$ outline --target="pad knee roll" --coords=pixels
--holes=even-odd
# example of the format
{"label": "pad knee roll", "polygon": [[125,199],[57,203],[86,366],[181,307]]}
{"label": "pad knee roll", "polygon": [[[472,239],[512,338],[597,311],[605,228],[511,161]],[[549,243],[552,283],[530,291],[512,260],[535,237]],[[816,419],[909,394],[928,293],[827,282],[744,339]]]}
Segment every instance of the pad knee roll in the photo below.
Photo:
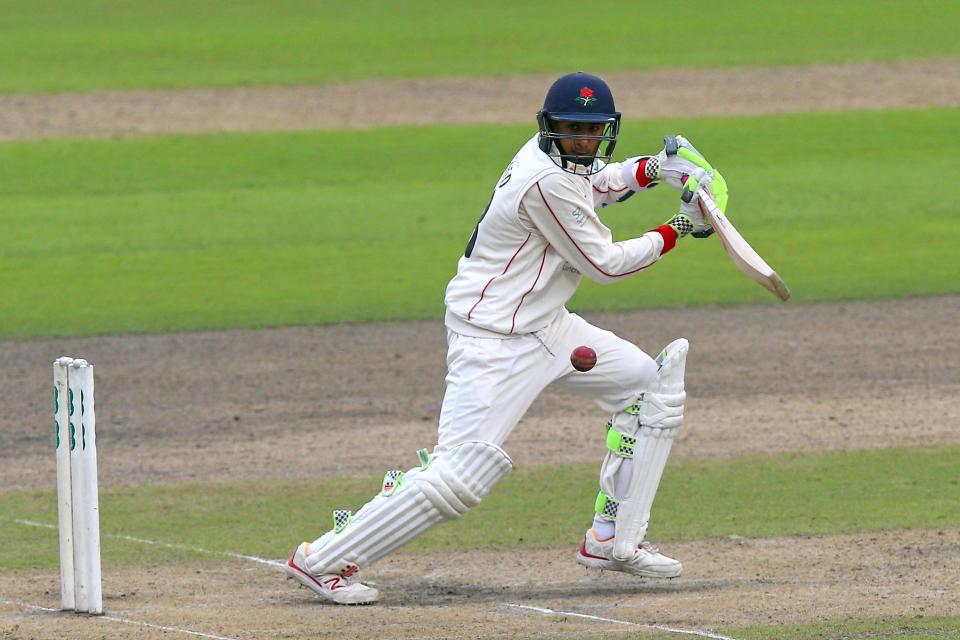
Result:
{"label": "pad knee roll", "polygon": [[315,575],[336,573],[348,575],[360,567],[365,567],[398,549],[443,520],[457,518],[477,504],[512,467],[512,460],[500,447],[488,442],[466,442],[430,459],[427,463],[408,472],[396,487],[377,496],[354,515],[348,525],[327,533],[314,544],[306,560],[308,570]]}

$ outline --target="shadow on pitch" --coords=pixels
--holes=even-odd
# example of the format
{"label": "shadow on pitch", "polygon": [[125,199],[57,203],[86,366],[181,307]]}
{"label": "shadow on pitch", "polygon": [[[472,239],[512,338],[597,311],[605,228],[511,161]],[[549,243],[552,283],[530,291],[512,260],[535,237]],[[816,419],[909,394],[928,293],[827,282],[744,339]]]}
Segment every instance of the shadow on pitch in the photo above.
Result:
{"label": "shadow on pitch", "polygon": [[596,580],[584,583],[541,584],[532,585],[507,585],[496,587],[446,582],[442,584],[419,581],[376,585],[381,589],[381,605],[394,606],[440,606],[459,604],[501,602],[518,603],[555,599],[612,596],[697,593],[723,589],[731,586],[728,580],[651,580],[635,579],[631,582],[617,581],[606,582],[599,575]]}

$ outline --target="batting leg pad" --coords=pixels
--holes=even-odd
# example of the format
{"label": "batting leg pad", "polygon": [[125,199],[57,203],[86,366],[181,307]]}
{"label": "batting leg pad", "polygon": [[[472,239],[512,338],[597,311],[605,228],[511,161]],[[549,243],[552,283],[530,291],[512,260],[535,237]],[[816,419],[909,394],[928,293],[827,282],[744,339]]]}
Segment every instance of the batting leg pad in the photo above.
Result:
{"label": "batting leg pad", "polygon": [[438,455],[422,460],[421,467],[411,470],[402,476],[399,485],[381,493],[365,505],[342,526],[327,533],[310,546],[312,551],[306,559],[306,568],[314,575],[333,574],[350,575],[395,551],[443,520],[457,518],[480,502],[493,486],[512,469],[512,460],[500,447],[488,442],[466,442]]}
{"label": "batting leg pad", "polygon": [[[681,338],[668,345],[657,358],[659,369],[657,377],[636,404],[614,418],[607,438],[609,451],[602,471],[601,486],[606,496],[615,496],[620,500],[615,509],[608,508],[608,512],[615,513],[616,529],[613,558],[624,561],[633,557],[637,545],[643,542],[648,526],[652,506],[677,431],[682,424],[685,398],[684,383],[685,361],[689,346],[687,340]],[[631,423],[622,414],[635,416],[633,433],[623,425]]]}

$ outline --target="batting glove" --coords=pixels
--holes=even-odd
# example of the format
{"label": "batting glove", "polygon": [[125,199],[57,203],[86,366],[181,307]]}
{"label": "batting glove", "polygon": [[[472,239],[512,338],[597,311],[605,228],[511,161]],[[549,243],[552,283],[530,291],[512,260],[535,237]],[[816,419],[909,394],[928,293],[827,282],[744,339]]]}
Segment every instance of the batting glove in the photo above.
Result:
{"label": "batting glove", "polygon": [[663,180],[678,190],[682,190],[689,179],[699,168],[711,176],[710,188],[711,194],[721,211],[725,212],[728,199],[727,185],[723,176],[710,165],[699,151],[684,136],[665,136],[665,147],[657,156],[660,161],[660,175]]}
{"label": "batting glove", "polygon": [[665,224],[669,226],[676,232],[678,239],[684,237],[689,234],[694,230],[694,224],[689,216],[681,212],[676,215]]}
{"label": "batting glove", "polygon": [[689,217],[693,224],[692,236],[696,238],[706,238],[715,233],[712,225],[705,219],[698,203],[699,188],[711,189],[715,179],[713,174],[708,172],[704,169],[699,167],[684,180],[684,186],[681,194],[680,213]]}

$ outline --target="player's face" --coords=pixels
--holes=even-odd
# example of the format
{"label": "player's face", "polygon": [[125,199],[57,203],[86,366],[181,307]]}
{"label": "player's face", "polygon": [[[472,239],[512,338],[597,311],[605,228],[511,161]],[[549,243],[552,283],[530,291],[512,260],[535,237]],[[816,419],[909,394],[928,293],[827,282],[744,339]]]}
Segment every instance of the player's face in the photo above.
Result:
{"label": "player's face", "polygon": [[[577,135],[602,136],[607,125],[604,123],[597,123],[554,121],[551,127],[554,132],[563,135]],[[559,139],[559,143],[563,154],[578,156],[595,156],[601,141],[598,140],[570,139]]]}

